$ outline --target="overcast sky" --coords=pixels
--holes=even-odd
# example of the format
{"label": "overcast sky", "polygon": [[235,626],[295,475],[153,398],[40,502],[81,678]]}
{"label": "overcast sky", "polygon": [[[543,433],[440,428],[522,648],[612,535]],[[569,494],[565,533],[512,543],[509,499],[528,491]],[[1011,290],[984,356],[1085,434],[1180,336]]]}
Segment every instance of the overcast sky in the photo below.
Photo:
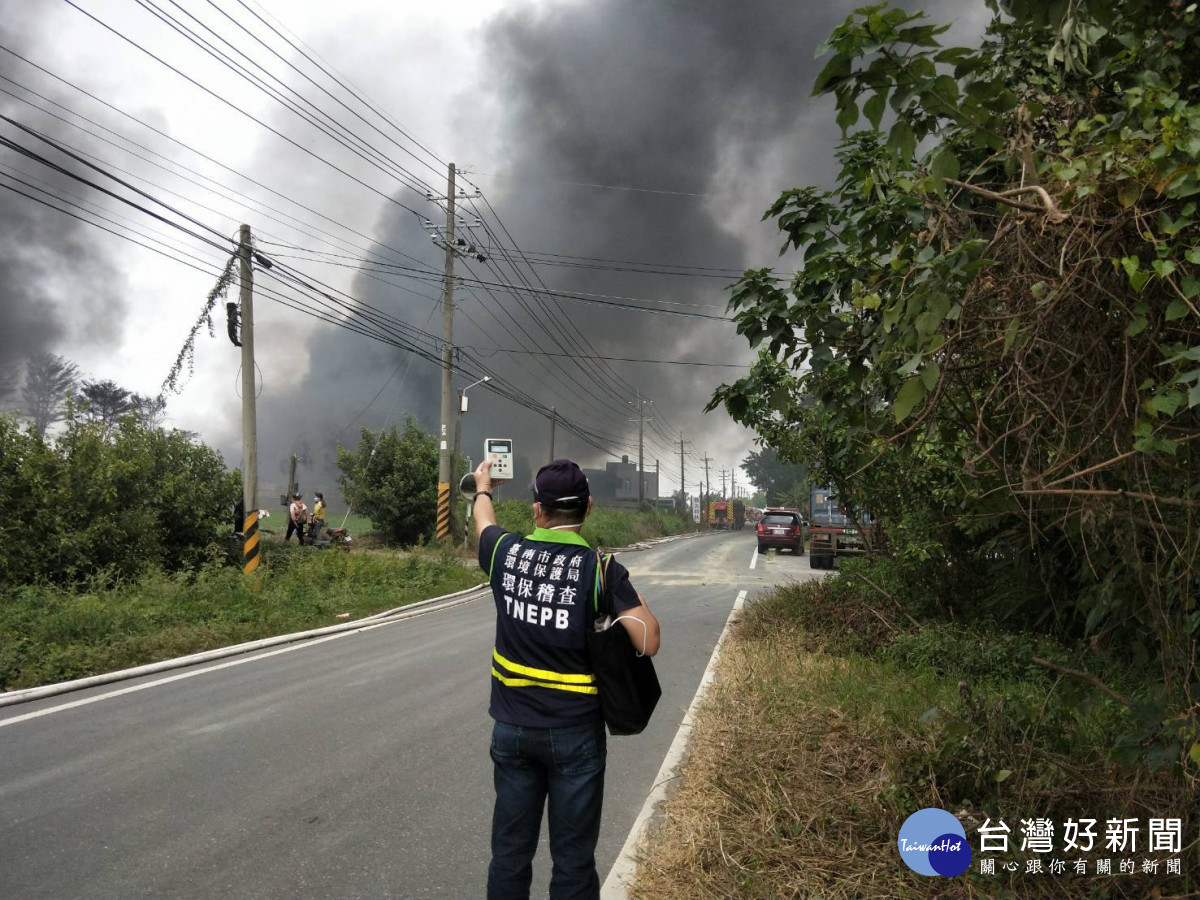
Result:
{"label": "overcast sky", "polygon": [[[715,387],[740,370],[620,361],[627,358],[747,364],[752,354],[728,322],[630,310],[477,284],[528,279],[535,287],[704,316],[723,316],[728,271],[777,264],[778,237],[760,213],[784,188],[828,181],[836,138],[829,102],[809,99],[816,46],[855,4],[847,2],[684,0],[509,0],[445,3],[369,0],[72,0],[0,0],[1,113],[72,148],[155,198],[139,197],[2,120],[0,134],[180,223],[160,200],[201,224],[183,223],[218,244],[249,222],[260,250],[326,287],[339,301],[368,303],[375,313],[440,335],[440,252],[422,218],[444,222],[444,212],[423,191],[445,192],[446,162],[466,168],[464,188],[484,194],[460,209],[465,221],[488,223],[466,234],[489,259],[462,267],[455,343],[517,391],[594,433],[587,443],[560,427],[556,449],[592,466],[636,450],[635,391],[650,398],[646,467],[660,459],[664,495],[680,485],[679,436],[685,436],[687,490],[695,492],[706,451],[715,472],[737,465],[753,447],[753,436],[720,413],[700,412]],[[169,259],[7,190],[0,192],[0,367],[15,367],[42,349],[74,359],[88,378],[110,379],[140,393],[157,393],[228,254],[8,149],[0,148],[0,183],[77,212],[180,258]],[[259,393],[260,478],[265,485],[280,484],[289,453],[301,454],[305,488],[331,485],[335,446],[410,413],[435,430],[440,388],[437,367],[411,353],[314,319],[274,301],[297,294],[260,272],[255,310]],[[171,424],[195,431],[240,465],[239,351],[226,339],[221,305],[214,338],[198,339],[193,377],[167,407]],[[473,389],[462,449],[476,458],[485,435],[513,437],[526,467],[535,468],[549,456],[548,420],[482,388]],[[273,84],[261,68],[246,81],[162,19],[169,16],[244,66],[259,65],[320,108],[374,163],[355,154],[255,86]],[[959,15],[959,35],[978,32],[983,3],[927,3],[934,16]],[[619,271],[624,265],[595,260],[629,260],[668,268],[672,274]],[[348,94],[352,90],[388,117],[384,120]],[[614,361],[574,361],[578,355],[613,357]]]}

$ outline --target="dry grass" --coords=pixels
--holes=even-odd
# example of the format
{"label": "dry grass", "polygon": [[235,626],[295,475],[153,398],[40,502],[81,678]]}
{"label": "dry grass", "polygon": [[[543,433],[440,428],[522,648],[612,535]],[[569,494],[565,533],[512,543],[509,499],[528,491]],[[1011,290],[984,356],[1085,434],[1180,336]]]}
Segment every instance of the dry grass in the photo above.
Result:
{"label": "dry grass", "polygon": [[[834,656],[811,649],[811,638],[792,628],[769,629],[759,622],[734,632],[726,646],[718,678],[698,718],[687,762],[643,852],[632,896],[641,900],[679,900],[683,898],[1046,898],[1194,896],[1177,880],[1120,874],[1107,879],[1067,874],[979,876],[976,862],[964,877],[927,879],[908,870],[899,859],[895,844],[901,823],[913,809],[943,805],[935,781],[924,773],[905,770],[936,746],[940,724],[918,722],[921,711],[934,705],[953,706],[957,684],[935,675],[909,672],[858,655]],[[1080,805],[1075,815],[1118,816],[1135,788],[1121,783],[1099,763],[1074,765],[1082,781],[1069,799]],[[1162,780],[1148,777],[1140,786],[1142,800],[1156,798],[1160,816],[1173,805]],[[1018,840],[1019,817],[1051,813],[1023,806],[1000,809]],[[983,816],[951,808],[964,821],[975,848],[979,846],[972,832]]]}

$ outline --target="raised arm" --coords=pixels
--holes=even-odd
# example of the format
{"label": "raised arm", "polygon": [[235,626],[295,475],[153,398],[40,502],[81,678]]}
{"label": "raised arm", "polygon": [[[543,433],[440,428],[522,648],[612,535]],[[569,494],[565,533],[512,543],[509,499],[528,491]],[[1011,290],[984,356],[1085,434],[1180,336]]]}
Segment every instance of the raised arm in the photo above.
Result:
{"label": "raised arm", "polygon": [[[481,536],[485,528],[496,523],[494,507],[490,496],[476,497],[473,513],[477,538]],[[474,473],[477,491],[491,491],[493,484],[491,477],[492,462],[488,459],[479,464]]]}

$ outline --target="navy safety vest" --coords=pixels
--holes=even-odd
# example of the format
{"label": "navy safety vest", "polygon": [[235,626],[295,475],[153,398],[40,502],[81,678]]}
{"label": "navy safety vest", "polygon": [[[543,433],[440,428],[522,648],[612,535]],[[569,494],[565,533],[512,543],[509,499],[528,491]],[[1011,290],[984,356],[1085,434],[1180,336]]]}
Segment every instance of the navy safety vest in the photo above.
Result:
{"label": "navy safety vest", "polygon": [[601,716],[599,698],[586,647],[586,634],[594,619],[601,577],[596,553],[577,533],[539,528],[526,537],[504,533],[494,546],[489,573],[497,614],[496,638],[492,656],[490,715],[498,721],[513,725],[535,727],[565,727],[598,720]]}

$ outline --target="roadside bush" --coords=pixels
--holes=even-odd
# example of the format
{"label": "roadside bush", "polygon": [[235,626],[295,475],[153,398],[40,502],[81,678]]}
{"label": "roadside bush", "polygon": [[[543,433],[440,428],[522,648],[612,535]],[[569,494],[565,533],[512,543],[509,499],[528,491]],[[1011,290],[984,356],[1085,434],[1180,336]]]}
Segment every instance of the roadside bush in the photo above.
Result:
{"label": "roadside bush", "polygon": [[227,470],[219,454],[181,431],[147,427],[130,415],[114,429],[69,418],[65,433],[53,442],[44,441],[11,418],[0,418],[0,495],[5,498],[6,511],[0,530],[0,568],[10,585],[33,581],[78,582],[104,570],[126,579],[151,566],[173,571],[195,567],[211,556],[211,548],[231,532],[230,521],[240,482],[237,474]]}
{"label": "roadside bush", "polygon": [[[941,683],[944,700],[909,712],[900,727],[932,726],[928,741],[907,745],[898,755],[898,776],[891,790],[902,796],[915,796],[932,778],[945,802],[993,808],[1019,784],[1022,796],[1046,803],[1069,803],[1073,794],[1066,788],[1081,759],[1097,765],[1142,761],[1151,765],[1179,765],[1181,746],[1155,742],[1156,729],[1147,727],[1140,743],[1128,746],[1141,716],[1152,720],[1157,711],[1153,673],[1130,666],[1125,660],[1091,654],[1090,678],[1063,671],[1078,668],[1084,650],[1035,633],[1005,631],[994,624],[948,622],[936,615],[916,618],[882,586],[887,585],[911,600],[916,588],[904,593],[898,578],[906,566],[893,559],[848,563],[841,576],[779,587],[748,607],[742,630],[747,641],[786,639],[814,652],[845,658],[866,658],[894,673],[897,682],[909,678]],[[1113,694],[1100,689],[1091,679],[1104,684]],[[1034,661],[1035,656],[1059,668]]]}
{"label": "roadside bush", "polygon": [[378,433],[362,428],[359,446],[353,450],[338,447],[337,464],[340,471],[339,484],[347,500],[361,514],[369,518],[380,535],[390,543],[408,545],[434,537],[437,506],[438,450],[434,436],[423,429],[412,415],[406,415],[404,429],[399,433],[393,425],[388,431]]}
{"label": "roadside bush", "polygon": [[523,535],[531,533],[534,529],[531,503],[524,500],[506,500],[494,505],[497,523],[504,531]]}

